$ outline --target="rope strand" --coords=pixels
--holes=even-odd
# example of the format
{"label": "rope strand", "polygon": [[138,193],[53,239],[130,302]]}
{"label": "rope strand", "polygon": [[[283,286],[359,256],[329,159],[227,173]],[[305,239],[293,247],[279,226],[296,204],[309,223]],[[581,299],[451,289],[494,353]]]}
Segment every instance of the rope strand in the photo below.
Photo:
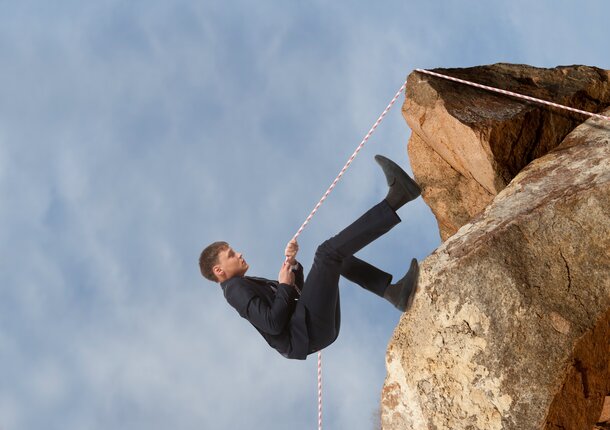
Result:
{"label": "rope strand", "polygon": [[318,371],[317,376],[318,376],[317,380],[318,386],[318,430],[322,430],[322,354],[320,350],[318,353],[318,367],[317,365]]}
{"label": "rope strand", "polygon": [[301,233],[322,204],[326,199],[335,187],[336,185],[362,148],[366,143],[394,104],[407,85],[405,81],[388,105],[362,140],[356,149],[327,190],[298,230],[292,239],[296,239]]}
{"label": "rope strand", "polygon": [[610,117],[603,115],[582,110],[570,107],[556,103],[541,99],[489,86],[473,82],[422,69],[415,69],[415,71],[433,76],[467,85],[478,88],[526,100],[573,112],[592,117],[604,120],[610,121]]}

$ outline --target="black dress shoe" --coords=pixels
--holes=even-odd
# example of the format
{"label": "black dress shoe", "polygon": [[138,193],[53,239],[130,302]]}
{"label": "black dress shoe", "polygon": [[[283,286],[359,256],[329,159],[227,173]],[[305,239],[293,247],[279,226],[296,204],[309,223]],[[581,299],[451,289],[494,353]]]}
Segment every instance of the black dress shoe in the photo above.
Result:
{"label": "black dress shoe", "polygon": [[421,190],[417,183],[398,165],[391,160],[381,155],[376,155],[375,160],[381,167],[385,175],[389,189],[388,193],[385,199],[395,211],[408,202],[416,198],[421,194]]}
{"label": "black dress shoe", "polygon": [[419,266],[416,259],[412,259],[410,267],[405,276],[396,283],[388,286],[384,294],[384,298],[394,305],[399,311],[404,312],[410,309],[418,289]]}

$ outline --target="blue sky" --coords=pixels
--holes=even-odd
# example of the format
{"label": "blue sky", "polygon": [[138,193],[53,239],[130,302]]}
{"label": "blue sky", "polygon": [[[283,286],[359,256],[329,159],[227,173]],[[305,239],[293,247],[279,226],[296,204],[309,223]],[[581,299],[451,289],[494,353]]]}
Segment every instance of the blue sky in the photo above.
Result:
{"label": "blue sky", "polygon": [[[414,68],[462,67],[501,62],[523,63],[545,67],[580,63],[610,69],[607,20],[610,4],[603,1],[419,2],[401,1],[371,2],[123,1],[64,1],[0,2],[0,289],[0,430],[33,429],[310,429],[316,426],[316,360],[287,361],[269,348],[255,330],[226,304],[218,286],[202,279],[196,266],[199,253],[207,243],[224,238],[245,254],[254,275],[276,277],[285,246],[394,93]],[[400,316],[391,306],[344,280],[341,285],[343,319],[341,336],[324,354],[325,428],[372,429],[384,376],[385,347]],[[400,114],[402,97],[300,239],[300,259],[307,269],[316,246],[385,196],[385,183],[372,155],[382,153],[408,167],[406,144],[410,132]],[[401,210],[402,224],[358,255],[400,277],[412,256],[423,260],[440,243],[435,221],[421,199]]]}

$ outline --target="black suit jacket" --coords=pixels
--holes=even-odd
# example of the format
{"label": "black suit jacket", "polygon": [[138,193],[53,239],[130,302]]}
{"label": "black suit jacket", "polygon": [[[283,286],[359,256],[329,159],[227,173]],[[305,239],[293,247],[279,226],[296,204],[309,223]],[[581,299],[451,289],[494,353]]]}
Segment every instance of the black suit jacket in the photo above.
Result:
{"label": "black suit jacket", "polygon": [[[227,302],[244,318],[252,324],[268,343],[272,347],[285,357],[302,359],[306,357],[308,344],[305,323],[304,310],[297,308],[298,291],[293,286],[264,278],[245,276],[241,277],[237,276],[222,282],[221,286]],[[300,291],[303,287],[303,269],[299,262],[295,275],[295,283]]]}

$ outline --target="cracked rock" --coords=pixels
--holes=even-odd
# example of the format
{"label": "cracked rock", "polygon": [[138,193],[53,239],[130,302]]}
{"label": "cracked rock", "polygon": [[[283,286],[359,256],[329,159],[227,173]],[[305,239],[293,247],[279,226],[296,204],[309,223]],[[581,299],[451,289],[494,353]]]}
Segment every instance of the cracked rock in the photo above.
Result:
{"label": "cracked rock", "polygon": [[[578,118],[557,118],[558,113],[532,112],[538,108],[494,97],[449,119],[449,112],[460,103],[466,107],[481,95],[460,88],[422,81],[427,78],[412,75],[410,93],[417,92],[423,111],[411,115],[424,125],[411,136],[420,157],[410,158],[416,175],[431,167],[417,165],[423,154],[446,165],[447,178],[436,171],[427,186],[437,188],[443,179],[455,189],[455,194],[433,191],[429,204],[447,208],[463,204],[447,223],[447,240],[420,264],[420,290],[410,311],[403,316],[389,344],[386,361],[388,372],[382,396],[382,425],[384,429],[440,430],[557,429],[589,430],[600,424],[604,402],[610,391],[610,124],[593,118],[577,126]],[[607,72],[591,68],[558,68],[548,73],[563,75],[568,82],[566,90],[545,80],[547,75],[521,65],[517,76],[512,66],[500,65],[484,79],[525,87],[535,84],[548,91],[548,95],[568,93],[582,83],[571,81],[574,73],[596,76],[598,88],[567,100],[592,103],[608,95]],[[518,136],[532,135],[534,148],[502,149],[489,141],[489,135],[477,121],[486,121],[488,131],[529,115],[538,118],[530,124],[535,130],[520,130]],[[455,132],[460,135],[459,148],[450,156],[442,155],[422,140],[454,144],[446,139]],[[556,141],[538,141],[551,135],[548,127],[557,129]],[[469,210],[467,202],[477,202],[479,209]],[[452,73],[462,78],[472,71],[468,71]],[[518,163],[515,154],[527,154]],[[479,69],[479,81],[483,81],[483,69]]]}
{"label": "cracked rock", "polygon": [[[570,131],[587,118],[582,116],[475,88],[419,73],[415,72],[409,75],[403,114],[412,132],[408,149],[413,171],[417,181],[423,186],[423,198],[431,208],[437,219],[442,240],[446,240],[473,217],[485,208],[491,201],[527,164],[558,146]],[[546,69],[514,64],[497,64],[461,69],[435,69],[436,72],[596,113],[610,106],[610,71],[584,66],[574,66]]]}

